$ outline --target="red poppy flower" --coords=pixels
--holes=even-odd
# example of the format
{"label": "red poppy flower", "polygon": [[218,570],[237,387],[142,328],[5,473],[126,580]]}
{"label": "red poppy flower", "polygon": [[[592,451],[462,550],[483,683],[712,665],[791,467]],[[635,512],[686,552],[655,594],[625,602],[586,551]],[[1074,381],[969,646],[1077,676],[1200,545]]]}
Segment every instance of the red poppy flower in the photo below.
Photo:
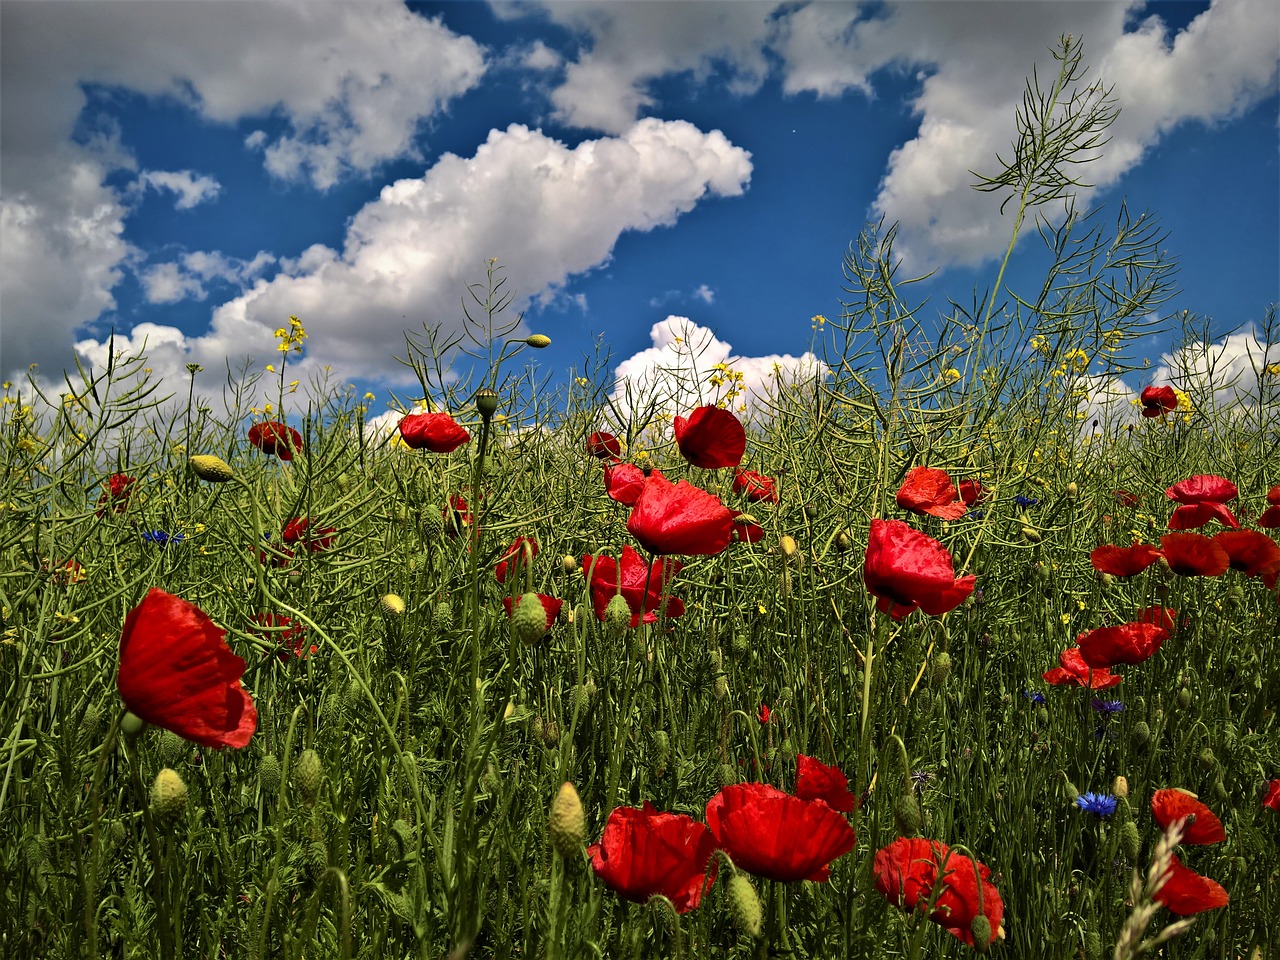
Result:
{"label": "red poppy flower", "polygon": [[674,485],[658,472],[649,475],[628,519],[627,530],[652,554],[714,555],[722,552],[729,544],[737,511],[727,509],[717,497],[683,480]]}
{"label": "red poppy flower", "polygon": [[276,655],[281,662],[287,662],[292,659],[304,659],[307,655],[317,653],[318,646],[311,644],[308,651],[304,653],[306,634],[305,626],[296,622],[289,617],[273,613],[258,613],[250,617],[251,622],[262,630],[250,627],[249,633],[273,640],[280,645]]}
{"label": "red poppy flower", "polygon": [[136,479],[121,473],[116,473],[107,477],[106,488],[100,496],[97,502],[100,508],[94,514],[100,518],[106,511],[106,507],[110,506],[113,511],[118,513],[125,510]]}
{"label": "red poppy flower", "polygon": [[[664,558],[657,559],[647,565],[634,548],[624,544],[621,562],[621,593],[632,613],[630,627],[638,627],[642,617],[645,623],[657,622],[657,611],[665,605],[665,616],[670,619],[682,616],[685,610],[683,601],[663,593],[683,566],[680,562]],[[584,577],[590,576],[590,589],[594,609],[598,618],[603,622],[608,603],[619,591],[618,563],[611,557],[601,555],[596,557],[583,555],[581,566]]]}
{"label": "red poppy flower", "polygon": [[706,822],[715,838],[737,867],[758,876],[783,882],[793,882],[806,879],[822,883],[829,878],[831,862],[853,849],[856,841],[854,830],[841,815],[821,800],[803,800],[764,783],[746,783],[725,787],[707,803],[705,814]]}
{"label": "red poppy flower", "polygon": [[1070,685],[1086,687],[1090,689],[1107,689],[1122,682],[1122,677],[1111,674],[1109,668],[1090,668],[1083,658],[1080,648],[1074,647],[1062,652],[1059,657],[1060,666],[1042,674],[1043,679],[1052,685]]}
{"label": "red poppy flower", "polygon": [[1164,629],[1172,636],[1175,632],[1176,626],[1177,609],[1163,607],[1158,605],[1145,608],[1139,611],[1135,619],[1136,622],[1154,624]]}
{"label": "red poppy flower", "polygon": [[1177,855],[1171,857],[1171,862],[1164,885],[1153,896],[1154,900],[1165,905],[1174,914],[1185,916],[1225,906],[1229,903],[1229,896],[1223,887],[1211,878],[1205,877],[1182,865]]}
{"label": "red poppy flower", "polygon": [[898,620],[919,608],[934,617],[956,608],[972,593],[976,580],[973,575],[956,578],[951,555],[939,542],[901,521],[872,519],[865,560],[864,581],[869,591],[878,598],[877,608]]}
{"label": "red poppy flower", "polygon": [[971,507],[981,503],[985,495],[985,490],[980,481],[972,480],[963,480],[958,486],[958,492],[961,499],[966,507]]}
{"label": "red poppy flower", "polygon": [[1217,816],[1191,793],[1178,789],[1162,789],[1154,792],[1151,799],[1153,817],[1162,829],[1167,829],[1174,821],[1187,819],[1181,843],[1188,845],[1205,845],[1225,841],[1226,835],[1222,824]]}
{"label": "red poppy flower", "polygon": [[609,816],[600,842],[586,848],[594,871],[610,889],[631,902],[646,903],[652,896],[661,894],[670,900],[679,914],[697,908],[700,900],[709,862],[716,847],[715,840],[706,826],[683,814],[659,813],[647,800],[641,809],[626,807],[615,808]]}
{"label": "red poppy flower", "polygon": [[1215,502],[1206,501],[1200,503],[1179,505],[1173,512],[1168,522],[1168,529],[1175,531],[1200,528],[1215,519],[1232,529],[1238,529],[1240,523],[1226,506]]}
{"label": "red poppy flower", "polygon": [[297,430],[277,421],[267,421],[252,425],[248,432],[248,438],[251,444],[266,454],[273,454],[286,461],[291,461],[295,452],[302,449],[302,436]]}
{"label": "red poppy flower", "polygon": [[837,767],[828,765],[802,754],[797,754],[797,763],[795,795],[803,800],[823,800],[834,810],[848,814],[859,806],[859,797],[849,790],[847,778]]}
{"label": "red poppy flower", "polygon": [[447,413],[438,412],[406,415],[400,422],[398,428],[404,443],[412,449],[425,449],[434,453],[446,454],[469,442],[470,434]]}
{"label": "red poppy flower", "polygon": [[[501,584],[505,584],[509,570],[514,575],[517,569],[521,566],[532,561],[538,554],[539,546],[533,537],[522,536],[517,537],[504,553],[494,569],[496,579]],[[526,546],[528,551],[526,555]]]}
{"label": "red poppy flower", "polygon": [[764,528],[743,516],[734,518],[733,524],[732,539],[740,542],[755,543],[764,538],[765,534]]}
{"label": "red poppy flower", "polygon": [[293,518],[286,523],[282,532],[282,538],[285,543],[292,544],[301,543],[313,553],[328,549],[332,546],[336,538],[337,529],[333,527],[318,528],[314,530],[310,530],[311,522],[309,518]]}
{"label": "red poppy flower", "polygon": [[446,534],[453,539],[462,535],[471,525],[474,519],[469,509],[468,503],[459,493],[450,497],[447,505],[442,510],[442,518],[444,522]]}
{"label": "red poppy flower", "polygon": [[909,470],[896,496],[898,506],[916,513],[930,515],[949,520],[956,520],[965,513],[967,508],[945,470],[916,466]]}
{"label": "red poppy flower", "polygon": [[737,494],[745,493],[748,499],[753,502],[761,502],[778,503],[779,499],[774,478],[766,476],[754,471],[738,469],[735,473],[733,484],[733,491]]}
{"label": "red poppy flower", "polygon": [[1238,496],[1238,490],[1235,484],[1221,476],[1213,475],[1195,475],[1166,489],[1166,496],[1175,501],[1184,504],[1194,504],[1205,502],[1227,503]]}
{"label": "red poppy flower", "polygon": [[1077,637],[1077,643],[1085,664],[1096,669],[1121,664],[1139,664],[1150,658],[1169,637],[1169,632],[1157,625],[1148,623],[1127,623],[1122,625],[1103,627],[1080,633]]}
{"label": "red poppy flower", "polygon": [[[292,560],[295,556],[294,551],[286,547],[273,544],[268,542],[265,547],[257,551],[258,562],[265,566],[269,565],[274,568],[282,568],[290,566]],[[251,545],[248,549],[254,549]]]}
{"label": "red poppy flower", "polygon": [[607,493],[610,498],[628,507],[634,506],[644,486],[645,475],[642,469],[629,463],[617,463],[604,467],[604,481]]}
{"label": "red poppy flower", "polygon": [[226,646],[225,635],[202,610],[178,597],[152,587],[140,604],[128,613],[122,630],[117,688],[127,709],[148,723],[167,729],[190,741],[210,747],[245,747],[256,728],[257,713],[251,697],[240,686],[246,663]]}
{"label": "red poppy flower", "polygon": [[1136,543],[1129,547],[1121,547],[1109,544],[1102,545],[1094,549],[1090,555],[1091,563],[1097,571],[1119,577],[1131,577],[1145,570],[1161,558],[1160,550],[1152,545],[1141,543]]}
{"label": "red poppy flower", "polygon": [[1231,569],[1241,572],[1248,576],[1259,576],[1280,569],[1280,547],[1273,539],[1258,531],[1248,530],[1232,530],[1218,533],[1213,538],[1214,542],[1221,546],[1227,553]]}
{"label": "red poppy flower", "polygon": [[594,432],[588,438],[586,444],[587,452],[592,456],[602,459],[619,459],[621,454],[621,444],[617,437],[610,433],[604,432]]}
{"label": "red poppy flower", "polygon": [[1149,418],[1159,417],[1177,409],[1178,402],[1177,397],[1173,388],[1169,386],[1158,387],[1148,386],[1141,391],[1140,399],[1143,407],[1142,416]]}
{"label": "red poppy flower", "polygon": [[[535,594],[542,605],[546,620],[544,635],[550,631],[560,613],[563,602],[561,598],[555,598],[541,594]],[[511,596],[501,598],[508,619],[512,618],[513,602]],[[522,598],[516,597],[517,602]]]}
{"label": "red poppy flower", "polygon": [[1140,503],[1140,496],[1124,489],[1118,489],[1113,491],[1113,495],[1119,505],[1129,508],[1134,508]]}
{"label": "red poppy flower", "polygon": [[1280,778],[1268,782],[1262,802],[1263,806],[1276,811],[1280,812]]}
{"label": "red poppy flower", "polygon": [[714,406],[704,405],[691,412],[688,418],[676,416],[673,422],[676,441],[682,455],[693,466],[708,469],[739,466],[745,452],[746,442],[745,428],[732,412]]}
{"label": "red poppy flower", "polygon": [[1209,537],[1194,533],[1172,533],[1161,538],[1161,550],[1172,571],[1179,576],[1218,576],[1226,572],[1230,565],[1230,559],[1225,549]]}
{"label": "red poppy flower", "polygon": [[40,565],[43,572],[50,575],[50,579],[55,583],[66,585],[81,583],[86,579],[83,566],[76,559],[71,559],[62,564],[52,564],[47,560],[43,560]]}
{"label": "red poppy flower", "polygon": [[976,916],[985,916],[990,926],[990,939],[981,947],[986,948],[1002,933],[1003,903],[997,888],[989,881],[990,869],[978,862],[976,873],[971,857],[952,853],[947,845],[939,841],[920,838],[900,838],[877,852],[873,860],[873,884],[890,903],[909,911],[927,909],[936,884],[941,884],[929,919],[969,945],[975,945],[972,927]]}
{"label": "red poppy flower", "polygon": [[1269,507],[1262,513],[1257,522],[1258,527],[1273,528],[1280,527],[1280,484],[1270,488],[1267,494],[1267,500]]}

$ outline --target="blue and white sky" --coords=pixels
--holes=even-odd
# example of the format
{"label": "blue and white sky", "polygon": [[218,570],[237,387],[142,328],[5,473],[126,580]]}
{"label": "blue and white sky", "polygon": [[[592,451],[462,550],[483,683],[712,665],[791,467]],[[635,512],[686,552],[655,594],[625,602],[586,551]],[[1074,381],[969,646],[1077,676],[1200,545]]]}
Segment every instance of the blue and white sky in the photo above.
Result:
{"label": "blue and white sky", "polygon": [[[201,386],[218,395],[227,362],[276,360],[274,332],[296,313],[311,335],[292,376],[306,377],[324,365],[385,403],[389,386],[406,397],[403,329],[460,325],[462,295],[498,258],[527,325],[555,342],[531,358],[561,379],[604,339],[617,373],[638,376],[671,359],[677,330],[710,343],[705,363],[729,359],[750,375],[798,363],[812,345],[811,316],[839,316],[842,257],[868,220],[896,222],[907,271],[939,271],[925,288],[935,313],[991,285],[1011,228],[997,197],[972,191],[973,170],[990,172],[1011,143],[1026,76],[1057,71],[1049,50],[1064,32],[1083,37],[1090,75],[1113,85],[1121,111],[1104,156],[1087,168],[1086,204],[1158,213],[1179,266],[1178,294],[1161,309],[1207,315],[1232,361],[1245,356],[1268,306],[1280,299],[1280,173],[1277,140],[1280,9],[1272,0],[833,3],[693,2],[444,3],[121,0],[105,2],[0,2],[0,373],[17,380],[32,362],[51,381],[78,355],[100,368],[112,328],[118,349],[146,346],[152,367],[185,394],[185,363],[203,364]],[[1031,230],[1010,274],[1014,288],[1035,290],[1036,238]],[[1170,364],[1168,336],[1148,344],[1157,372]]]}

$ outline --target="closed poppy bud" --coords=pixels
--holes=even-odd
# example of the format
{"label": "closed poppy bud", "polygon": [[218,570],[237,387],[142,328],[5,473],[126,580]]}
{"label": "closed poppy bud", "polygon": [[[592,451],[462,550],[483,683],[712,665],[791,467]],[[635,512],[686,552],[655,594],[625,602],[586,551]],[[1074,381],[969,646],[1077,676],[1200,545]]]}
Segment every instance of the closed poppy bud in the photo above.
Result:
{"label": "closed poppy bud", "polygon": [[726,885],[726,898],[731,917],[736,927],[751,938],[758,938],[761,932],[763,917],[763,909],[756,891],[745,874],[736,872]]}
{"label": "closed poppy bud", "polygon": [[226,462],[217,456],[209,455],[197,455],[190,458],[189,463],[193,473],[201,479],[210,482],[223,482],[233,479],[234,471]]}
{"label": "closed poppy bud", "polygon": [[1194,699],[1190,690],[1185,686],[1180,688],[1176,696],[1176,700],[1177,706],[1181,709],[1188,709],[1192,706]]}
{"label": "closed poppy bud", "polygon": [[1114,781],[1112,793],[1119,798],[1127,798],[1129,795],[1129,785],[1127,779],[1122,775],[1118,775]]}
{"label": "closed poppy bud", "polygon": [[917,836],[920,832],[921,818],[919,805],[908,783],[895,804],[893,814],[896,827],[901,835],[907,837]]}
{"label": "closed poppy bud", "polygon": [[552,847],[566,860],[580,855],[586,841],[586,829],[585,816],[581,800],[576,790],[571,783],[565,782],[558,792],[551,805],[548,817],[548,838]]}
{"label": "closed poppy bud", "polygon": [[608,603],[605,608],[605,634],[612,639],[617,639],[621,637],[629,626],[632,616],[631,610],[625,597],[621,594],[616,594]]}
{"label": "closed poppy bud", "polygon": [[188,796],[187,787],[177,772],[169,768],[160,770],[152,787],[150,801],[151,814],[163,824],[169,824],[178,819],[185,809]]}
{"label": "closed poppy bud", "polygon": [[268,754],[262,759],[258,769],[258,777],[259,785],[265,795],[274,795],[279,787],[281,780],[281,770],[279,761],[274,754]]}
{"label": "closed poppy bud", "polygon": [[798,547],[794,538],[789,535],[783,535],[779,541],[779,547],[784,557],[790,559],[795,557],[798,551]]}
{"label": "closed poppy bud", "polygon": [[543,334],[532,334],[525,339],[526,345],[536,349],[542,349],[550,346],[552,342],[551,338]]}
{"label": "closed poppy bud", "polygon": [[308,749],[300,755],[295,766],[293,782],[300,798],[307,807],[313,807],[318,797],[319,791],[324,778],[324,771],[322,762],[317,752],[313,749]]}
{"label": "closed poppy bud", "polygon": [[717,765],[717,782],[723,787],[733,785],[740,782],[738,774],[736,770],[732,764],[725,762]]}
{"label": "closed poppy bud", "polygon": [[1022,535],[1025,540],[1030,543],[1041,543],[1042,537],[1038,530],[1030,526],[1022,526],[1021,531]]}
{"label": "closed poppy bud", "polygon": [[837,549],[841,552],[847,552],[853,548],[853,542],[848,533],[842,530],[837,536],[835,542]]}
{"label": "closed poppy bud", "polygon": [[1078,499],[1079,495],[1079,486],[1074,482],[1070,482],[1067,487],[1066,490],[1067,497],[1072,500]]}
{"label": "closed poppy bud", "polygon": [[1121,847],[1126,857],[1132,861],[1136,861],[1140,855],[1141,840],[1139,831],[1136,822],[1130,820],[1121,826],[1120,837]]}
{"label": "closed poppy bud", "polygon": [[565,555],[562,560],[562,568],[565,574],[572,574],[577,572],[579,568],[579,561],[572,555]]}
{"label": "closed poppy bud", "polygon": [[952,662],[948,653],[944,651],[940,653],[934,658],[932,675],[934,683],[940,685],[944,683],[947,679],[951,670]]}
{"label": "closed poppy bud", "polygon": [[537,642],[547,635],[548,629],[546,610],[538,593],[529,592],[520,597],[511,612],[511,623],[512,635],[518,642],[528,645]]}
{"label": "closed poppy bud", "polygon": [[1152,736],[1149,725],[1144,721],[1139,721],[1133,728],[1130,735],[1132,741],[1135,746],[1141,748],[1146,747],[1150,743]]}
{"label": "closed poppy bud", "polygon": [[1216,756],[1211,748],[1205,747],[1199,753],[1197,758],[1201,768],[1207,771],[1213,770],[1217,764]]}
{"label": "closed poppy bud", "polygon": [[989,919],[984,914],[977,914],[971,922],[970,928],[974,941],[974,946],[982,952],[986,953],[993,938]]}

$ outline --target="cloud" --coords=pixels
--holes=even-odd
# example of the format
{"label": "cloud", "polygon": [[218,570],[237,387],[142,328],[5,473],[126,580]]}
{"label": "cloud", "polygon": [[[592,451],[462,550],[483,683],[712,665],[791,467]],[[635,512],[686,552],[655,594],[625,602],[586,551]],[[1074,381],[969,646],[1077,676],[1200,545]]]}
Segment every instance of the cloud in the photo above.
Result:
{"label": "cloud", "polygon": [[196,174],[190,170],[176,171],[147,170],[140,173],[137,182],[139,188],[150,187],[159,191],[167,191],[176,194],[175,208],[179,210],[190,209],[202,203],[215,200],[221,191],[221,185],[214,177]]}
{"label": "cloud", "polygon": [[648,305],[652,308],[657,309],[674,302],[695,299],[707,304],[712,304],[715,299],[715,291],[705,283],[688,292],[677,289],[667,289],[663,293],[649,298]]}
{"label": "cloud", "polygon": [[790,384],[825,375],[826,367],[809,351],[798,357],[787,354],[752,357],[734,356],[731,344],[688,318],[673,315],[653,325],[650,332],[652,346],[620,362],[616,368],[612,403],[624,418],[651,407],[669,414],[684,413],[700,405],[725,401],[732,410],[747,416],[768,416],[772,399],[777,397],[779,383]]}
{"label": "cloud", "polygon": [[[112,171],[133,168],[133,160],[109,133],[72,141],[78,125],[101,126],[85,91],[99,86],[176,100],[210,122],[232,124],[253,116],[271,120],[271,131],[251,138],[272,174],[326,188],[345,175],[366,174],[385,161],[415,154],[414,138],[424,121],[478,82],[486,67],[480,45],[389,0],[344,5],[291,1],[237,4],[233,15],[216,3],[0,3],[0,134],[5,158],[0,177],[0,282],[5,292],[5,319],[0,351],[6,371],[33,361],[61,365],[74,329],[115,306],[112,292],[130,259],[139,255],[123,238],[130,197],[104,182]],[[148,184],[176,192],[180,206],[209,198],[210,187],[195,175],[154,171],[143,176]]]}
{"label": "cloud", "polygon": [[310,334],[302,369],[330,363],[348,377],[369,376],[405,383],[405,370],[389,357],[404,350],[404,328],[419,329],[424,319],[452,334],[462,329],[461,299],[469,284],[483,278],[489,258],[511,264],[505,273],[508,291],[558,304],[567,280],[607,262],[621,233],[667,227],[707,197],[741,195],[751,175],[750,155],[717,132],[705,133],[685,122],[649,120],[639,121],[623,136],[586,141],[573,148],[518,124],[491,134],[469,159],[447,153],[421,177],[393,182],[352,218],[342,251],[314,245],[298,258],[281,262],[281,272],[269,281],[259,278],[252,288],[214,310],[211,330],[191,345],[200,356],[269,356],[274,346],[270,333],[290,314],[301,316]]}
{"label": "cloud", "polygon": [[[1269,345],[1258,337],[1257,329],[1251,326],[1241,332],[1228,335],[1219,341],[1192,341],[1162,356],[1152,373],[1150,382],[1157,385],[1170,384],[1188,393],[1197,407],[1225,410],[1233,406],[1257,404],[1260,374],[1269,366],[1280,366],[1280,343],[1274,342]],[[1273,388],[1277,380],[1271,376]]]}
{"label": "cloud", "polygon": [[187,299],[205,300],[208,294],[205,284],[211,280],[241,285],[259,276],[268,267],[276,262],[276,258],[263,250],[250,260],[226,256],[220,252],[197,251],[183,254],[177,261],[158,263],[142,269],[138,274],[148,303],[171,304]]}

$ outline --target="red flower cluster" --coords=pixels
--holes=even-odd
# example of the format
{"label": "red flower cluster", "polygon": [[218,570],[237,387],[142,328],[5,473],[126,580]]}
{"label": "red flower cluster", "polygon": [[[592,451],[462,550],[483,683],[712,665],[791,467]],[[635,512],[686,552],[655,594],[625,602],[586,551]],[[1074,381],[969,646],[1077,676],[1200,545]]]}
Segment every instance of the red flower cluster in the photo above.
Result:
{"label": "red flower cluster", "polygon": [[1144,662],[1157,652],[1160,647],[1169,636],[1169,632],[1162,627],[1151,623],[1127,623],[1120,625],[1103,627],[1080,633],[1076,640],[1081,657],[1085,664],[1093,669],[1106,668],[1120,664],[1138,664]]}
{"label": "red flower cluster", "polygon": [[950,553],[936,540],[900,521],[872,519],[865,559],[864,581],[869,591],[878,598],[877,609],[899,620],[919,608],[933,617],[957,608],[973,591],[977,579],[971,575],[956,578]]}
{"label": "red flower cluster", "polygon": [[1213,540],[1227,552],[1230,568],[1249,576],[1265,576],[1280,570],[1280,546],[1270,537],[1260,531],[1248,530],[1227,530],[1214,535]]}
{"label": "red flower cluster", "polygon": [[250,443],[266,454],[278,456],[281,460],[292,461],[295,452],[300,451],[302,447],[302,437],[298,430],[277,421],[268,421],[252,425],[248,432],[248,438]]}
{"label": "red flower cluster", "polygon": [[438,413],[407,414],[399,423],[398,428],[404,443],[412,449],[424,449],[434,453],[446,454],[469,442],[471,435],[448,414]]}
{"label": "red flower cluster", "polygon": [[830,863],[853,849],[856,841],[854,830],[840,814],[821,799],[805,800],[763,783],[745,783],[726,787],[708,802],[705,813],[707,823],[718,844],[726,851],[736,866],[758,876],[783,882],[803,880],[826,881],[830,874]]}
{"label": "red flower cluster", "polygon": [[652,554],[714,555],[722,552],[729,544],[737,511],[727,509],[717,497],[683,480],[674,485],[657,470],[647,477],[627,523],[627,530]]}
{"label": "red flower cluster", "polygon": [[178,597],[152,587],[141,603],[127,614],[121,636],[117,688],[127,709],[148,723],[167,729],[190,741],[210,747],[245,747],[256,728],[257,713],[251,697],[240,686],[246,663],[225,644],[225,634],[202,610]]}
{"label": "red flower cluster", "polygon": [[1166,495],[1179,504],[1169,519],[1168,526],[1169,530],[1181,530],[1196,529],[1215,519],[1233,529],[1239,527],[1239,522],[1225,504],[1238,496],[1238,490],[1235,484],[1217,475],[1196,475],[1166,489]]}
{"label": "red flower cluster", "polygon": [[282,531],[282,540],[289,545],[301,544],[311,552],[318,552],[331,548],[336,538],[337,529],[333,527],[325,527],[312,530],[310,518],[291,518],[285,525]]}
{"label": "red flower cluster", "polygon": [[947,520],[954,520],[964,515],[968,506],[955,487],[946,471],[917,465],[909,470],[896,496],[897,505],[920,515],[930,515]]}
{"label": "red flower cluster", "polygon": [[[682,567],[680,561],[659,558],[648,565],[632,547],[625,545],[622,550],[620,591],[632,613],[630,627],[636,628],[642,619],[647,623],[657,622],[657,611],[665,607],[664,615],[669,619],[681,616],[686,611],[683,602],[678,598],[666,595],[665,591]],[[589,577],[589,585],[594,609],[598,618],[603,622],[608,603],[619,591],[619,565],[612,557],[586,555],[582,557],[581,568],[585,577]]]}
{"label": "red flower cluster", "polygon": [[735,473],[733,484],[733,491],[737,494],[745,493],[748,499],[753,502],[779,503],[779,498],[776,487],[776,481],[772,478],[750,470],[739,469]]}
{"label": "red flower cluster", "polygon": [[1080,647],[1073,647],[1062,652],[1059,657],[1060,666],[1043,673],[1042,678],[1051,685],[1081,686],[1091,689],[1106,689],[1122,683],[1122,677],[1111,674],[1109,668],[1091,668],[1084,660]]}
{"label": "red flower cluster", "polygon": [[[1194,845],[1219,843],[1226,839],[1225,831],[1218,817],[1191,793],[1176,789],[1156,790],[1151,799],[1152,816],[1163,830],[1175,823],[1182,822],[1185,830],[1179,843]],[[1154,895],[1154,900],[1167,906],[1172,913],[1184,916],[1222,907],[1229,903],[1229,896],[1223,887],[1215,881],[1183,866],[1178,857],[1174,856],[1162,887]]]}
{"label": "red flower cluster", "polygon": [[1142,416],[1149,418],[1160,417],[1177,409],[1178,403],[1177,397],[1173,388],[1169,386],[1158,387],[1148,386],[1141,391],[1140,399],[1142,406]]}
{"label": "red flower cluster", "polygon": [[691,412],[688,418],[676,416],[673,421],[675,437],[682,456],[693,466],[708,469],[739,466],[746,449],[746,435],[744,426],[732,412],[714,406],[704,405]]}
{"label": "red flower cluster", "polygon": [[679,914],[698,907],[707,878],[707,867],[717,844],[707,826],[681,814],[660,813],[647,800],[642,808],[618,807],[609,816],[600,842],[586,848],[594,871],[610,889],[631,902],[643,903],[656,894],[668,897]]}
{"label": "red flower cluster", "polygon": [[616,460],[620,458],[621,452],[621,444],[617,437],[610,433],[604,432],[594,432],[587,438],[586,447],[587,451],[590,455],[603,460]]}
{"label": "red flower cluster", "polygon": [[101,517],[106,513],[109,506],[112,511],[119,513],[125,510],[136,479],[121,473],[116,473],[107,477],[106,488],[101,494],[97,502],[99,507],[94,515]]}
{"label": "red flower cluster", "polygon": [[[1003,901],[995,885],[989,881],[990,869],[979,862],[976,868],[970,857],[952,852],[944,842],[920,838],[900,838],[877,852],[873,860],[873,883],[877,890],[892,904],[908,911],[927,909],[936,886],[938,890],[929,918],[966,943],[984,950],[1002,934]],[[973,929],[977,917],[985,917],[989,927],[989,940],[976,945]]]}

